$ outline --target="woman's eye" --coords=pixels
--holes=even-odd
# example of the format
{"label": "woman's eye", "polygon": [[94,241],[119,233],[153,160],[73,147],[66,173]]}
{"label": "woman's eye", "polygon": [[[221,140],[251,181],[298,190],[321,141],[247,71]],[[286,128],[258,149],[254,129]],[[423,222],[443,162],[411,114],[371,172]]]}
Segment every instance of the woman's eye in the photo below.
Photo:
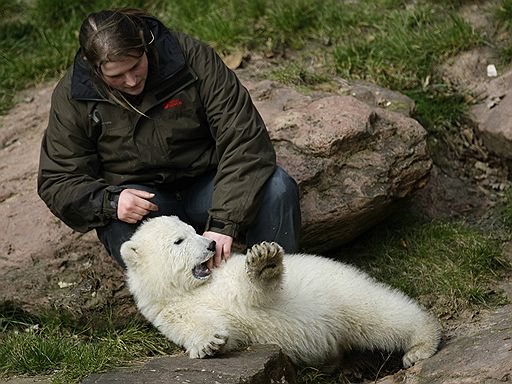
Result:
{"label": "woman's eye", "polygon": [[182,243],[184,240],[183,238],[181,238],[177,239],[174,243],[174,244],[178,245]]}

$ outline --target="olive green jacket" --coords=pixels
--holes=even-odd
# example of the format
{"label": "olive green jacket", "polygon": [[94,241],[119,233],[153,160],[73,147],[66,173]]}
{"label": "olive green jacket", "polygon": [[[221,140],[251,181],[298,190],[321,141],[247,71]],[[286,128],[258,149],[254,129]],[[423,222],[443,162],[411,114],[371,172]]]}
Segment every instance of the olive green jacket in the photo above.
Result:
{"label": "olive green jacket", "polygon": [[190,179],[216,168],[212,206],[209,212],[210,217],[205,229],[235,237],[255,217],[263,185],[275,170],[275,154],[263,121],[254,106],[247,91],[211,48],[184,34],[170,31],[154,18],[146,18],[147,23],[155,37],[154,47],[158,53],[158,65],[149,66],[153,80],[147,82],[139,108],[146,116],[125,109],[100,96],[92,84],[84,61],[77,54],[74,64],[57,85],[53,93],[49,122],[42,141],[38,180],[38,193],[53,213],[73,229],[83,232],[106,224],[116,216],[116,209],[109,203],[128,183],[161,185],[179,191]]}

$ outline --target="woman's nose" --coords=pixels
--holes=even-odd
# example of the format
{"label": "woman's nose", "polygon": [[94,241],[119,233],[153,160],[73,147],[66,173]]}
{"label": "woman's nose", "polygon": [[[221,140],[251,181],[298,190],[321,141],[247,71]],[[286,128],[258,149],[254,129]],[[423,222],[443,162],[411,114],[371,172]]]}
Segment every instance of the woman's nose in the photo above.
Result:
{"label": "woman's nose", "polygon": [[130,87],[132,87],[136,85],[136,77],[132,74],[128,72],[128,73],[125,74],[125,84]]}

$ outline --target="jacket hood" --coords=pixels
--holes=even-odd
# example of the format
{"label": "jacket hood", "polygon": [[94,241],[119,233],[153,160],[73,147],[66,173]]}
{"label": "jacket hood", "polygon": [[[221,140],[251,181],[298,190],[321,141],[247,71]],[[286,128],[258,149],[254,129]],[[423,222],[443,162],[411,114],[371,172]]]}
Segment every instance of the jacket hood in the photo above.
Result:
{"label": "jacket hood", "polygon": [[[170,31],[159,21],[152,17],[144,17],[147,26],[155,38],[152,44],[157,52],[156,57],[158,64],[150,63],[150,71],[157,68],[156,74],[151,74],[154,76],[150,82],[154,84],[160,84],[172,77],[182,69],[184,68],[186,64],[184,55],[176,39]],[[74,59],[71,83],[71,95],[74,100],[106,100],[97,90],[92,81],[89,66],[80,54],[79,49]]]}

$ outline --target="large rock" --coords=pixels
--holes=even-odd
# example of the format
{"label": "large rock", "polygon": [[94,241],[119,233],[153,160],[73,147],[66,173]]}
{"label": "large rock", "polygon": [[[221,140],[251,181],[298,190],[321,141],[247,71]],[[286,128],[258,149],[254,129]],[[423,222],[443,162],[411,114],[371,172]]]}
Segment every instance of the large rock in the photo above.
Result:
{"label": "large rock", "polygon": [[[461,54],[451,59],[440,68],[444,81],[468,97],[473,99],[473,104],[468,115],[473,122],[477,136],[481,138],[486,150],[499,157],[512,160],[512,95],[510,91],[512,87],[512,70],[499,64],[500,60],[497,56],[495,50],[490,47],[478,47]],[[489,73],[487,67],[496,63],[496,75]],[[466,137],[469,142],[474,141]]]}
{"label": "large rock", "polygon": [[495,78],[490,78],[485,84],[485,89],[479,96],[481,101],[471,108],[470,115],[474,121],[487,149],[496,155],[505,159],[512,159],[512,94],[510,91],[512,88],[512,71],[509,71]]}
{"label": "large rock", "polygon": [[245,83],[266,123],[278,155],[278,161],[297,181],[300,187],[303,224],[302,246],[311,251],[323,251],[340,245],[354,238],[387,216],[397,200],[407,197],[426,184],[432,163],[427,151],[426,132],[417,121],[401,114],[370,106],[353,97],[330,94],[305,95],[293,90],[268,81],[256,83]]}

